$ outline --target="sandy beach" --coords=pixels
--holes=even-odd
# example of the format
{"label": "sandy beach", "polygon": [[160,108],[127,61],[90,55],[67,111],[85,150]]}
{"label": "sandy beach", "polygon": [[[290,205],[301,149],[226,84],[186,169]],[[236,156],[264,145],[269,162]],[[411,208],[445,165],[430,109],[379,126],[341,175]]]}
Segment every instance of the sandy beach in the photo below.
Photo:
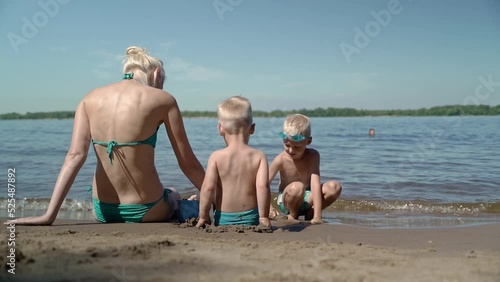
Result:
{"label": "sandy beach", "polygon": [[241,281],[500,281],[500,224],[466,227],[406,229],[379,229],[339,225],[310,225],[304,222],[273,221],[274,233],[260,233],[244,228],[214,229],[209,232],[184,225],[171,223],[129,224],[100,224],[89,221],[57,220],[53,226],[16,226],[16,253],[15,276],[7,272],[8,236],[2,236],[0,242],[2,281]]}

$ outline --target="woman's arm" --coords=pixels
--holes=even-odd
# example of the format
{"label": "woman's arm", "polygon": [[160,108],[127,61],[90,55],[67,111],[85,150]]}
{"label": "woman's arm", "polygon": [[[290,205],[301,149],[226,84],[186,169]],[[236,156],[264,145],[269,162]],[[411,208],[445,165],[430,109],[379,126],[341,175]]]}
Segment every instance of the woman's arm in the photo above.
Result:
{"label": "woman's arm", "polygon": [[168,109],[164,119],[164,121],[169,139],[171,143],[179,165],[182,171],[195,186],[200,190],[205,176],[204,168],[194,154],[191,147],[185,131],[181,114],[175,99],[170,95],[168,95],[169,102],[168,103]]}
{"label": "woman's arm", "polygon": [[90,141],[90,127],[88,117],[85,108],[85,104],[83,100],[78,106],[75,113],[74,123],[71,144],[55,185],[53,193],[46,212],[43,216],[35,217],[21,218],[6,222],[24,225],[49,225],[53,223],[64,200],[78,173],[87,158]]}

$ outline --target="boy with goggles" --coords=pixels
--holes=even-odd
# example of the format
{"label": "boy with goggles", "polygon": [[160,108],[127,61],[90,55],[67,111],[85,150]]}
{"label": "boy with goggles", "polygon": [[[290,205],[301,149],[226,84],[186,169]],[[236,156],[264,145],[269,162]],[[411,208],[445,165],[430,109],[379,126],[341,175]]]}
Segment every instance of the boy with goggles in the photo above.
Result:
{"label": "boy with goggles", "polygon": [[[269,176],[269,182],[271,184],[278,171],[280,175],[279,192],[277,203],[283,213],[287,216],[289,220],[296,220],[299,216],[304,215],[306,220],[310,220],[314,224],[322,223],[322,210],[329,206],[340,196],[342,188],[341,184],[337,181],[329,181],[322,184],[320,181],[320,155],[318,151],[306,147],[312,142],[310,121],[307,116],[299,114],[295,114],[287,117],[283,126],[283,131],[279,133],[284,145],[284,151],[275,157],[270,167]],[[271,205],[270,210],[270,218],[274,218],[279,214]]]}

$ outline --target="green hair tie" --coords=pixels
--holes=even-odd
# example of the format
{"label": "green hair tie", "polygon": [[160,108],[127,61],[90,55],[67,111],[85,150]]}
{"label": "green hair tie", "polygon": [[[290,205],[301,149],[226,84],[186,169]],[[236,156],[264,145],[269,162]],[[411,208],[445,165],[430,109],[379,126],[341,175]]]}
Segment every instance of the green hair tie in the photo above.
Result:
{"label": "green hair tie", "polygon": [[125,73],[123,79],[133,79],[134,74],[132,73]]}

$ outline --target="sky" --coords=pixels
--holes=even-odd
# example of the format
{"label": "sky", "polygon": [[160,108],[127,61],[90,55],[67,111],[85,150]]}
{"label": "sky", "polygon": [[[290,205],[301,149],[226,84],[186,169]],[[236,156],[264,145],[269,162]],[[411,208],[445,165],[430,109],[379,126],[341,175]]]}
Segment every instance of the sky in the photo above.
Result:
{"label": "sky", "polygon": [[150,54],[163,60],[167,77],[164,88],[176,98],[181,110],[204,110],[215,111],[218,103],[229,96],[242,95],[250,99],[254,110],[282,110],[345,107],[360,109],[415,109],[432,106],[477,104],[500,105],[500,0],[443,0],[439,1],[395,0],[348,1],[344,0],[190,0],[101,1],[51,0],[23,1],[1,0],[0,8],[0,114],[14,112],[72,111],[86,94],[94,88],[120,81],[122,77],[121,64],[127,47],[133,45],[147,48]]}

